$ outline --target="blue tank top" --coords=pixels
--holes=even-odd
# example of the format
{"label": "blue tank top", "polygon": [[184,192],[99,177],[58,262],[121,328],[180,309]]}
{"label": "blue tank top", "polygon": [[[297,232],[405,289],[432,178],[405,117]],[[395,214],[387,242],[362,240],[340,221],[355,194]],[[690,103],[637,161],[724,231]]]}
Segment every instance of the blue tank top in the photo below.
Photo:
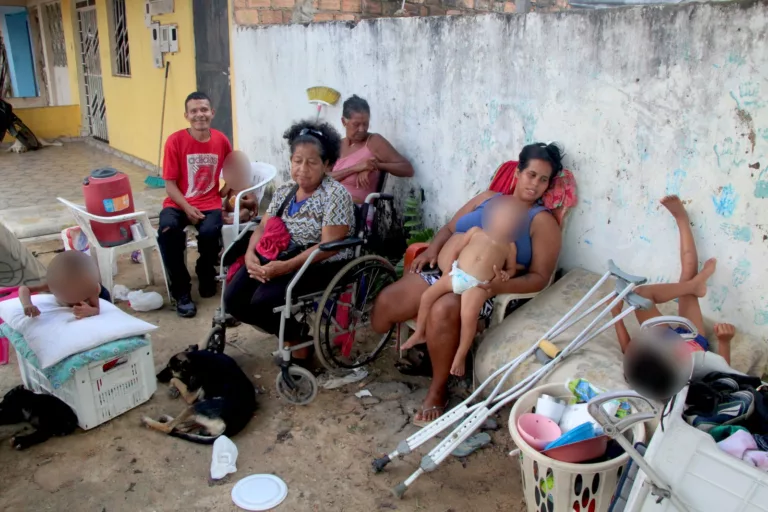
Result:
{"label": "blue tank top", "polygon": [[[537,214],[548,209],[541,205],[536,205],[529,209],[528,214],[519,234],[515,241],[517,249],[517,263],[524,266],[526,269],[530,266],[532,259],[532,243],[530,233],[530,226],[533,219]],[[466,214],[457,220],[456,227],[456,233],[463,233],[474,227],[478,227],[483,228],[484,209],[488,202],[502,194],[496,194],[479,205],[472,211]]]}

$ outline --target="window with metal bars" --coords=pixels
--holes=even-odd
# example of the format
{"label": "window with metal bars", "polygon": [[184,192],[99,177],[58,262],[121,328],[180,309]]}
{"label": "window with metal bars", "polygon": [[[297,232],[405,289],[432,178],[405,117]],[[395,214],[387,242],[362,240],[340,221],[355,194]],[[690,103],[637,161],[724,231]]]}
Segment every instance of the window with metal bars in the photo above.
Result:
{"label": "window with metal bars", "polygon": [[50,4],[46,4],[42,6],[45,11],[45,20],[47,24],[47,32],[51,47],[54,66],[67,67],[67,62],[66,47],[63,29],[61,5],[60,2]]}
{"label": "window with metal bars", "polygon": [[131,73],[128,33],[126,18],[126,4],[125,0],[111,0],[111,27],[113,35],[112,53],[113,61],[113,75],[120,76],[130,77]]}

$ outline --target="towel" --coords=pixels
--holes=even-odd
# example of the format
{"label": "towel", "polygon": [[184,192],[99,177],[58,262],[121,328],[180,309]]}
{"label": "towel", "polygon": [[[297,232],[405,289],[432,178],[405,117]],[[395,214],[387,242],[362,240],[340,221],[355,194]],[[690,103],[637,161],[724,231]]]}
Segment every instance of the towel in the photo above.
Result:
{"label": "towel", "polygon": [[285,224],[281,218],[276,216],[268,219],[262,236],[257,245],[256,250],[261,256],[268,260],[273,260],[277,258],[280,253],[289,247],[291,240],[290,234]]}
{"label": "towel", "polygon": [[[572,172],[566,169],[562,169],[553,179],[552,184],[542,197],[542,204],[548,209],[554,212],[558,210],[563,213],[560,215],[556,215],[558,222],[562,223],[565,211],[577,204],[576,182]],[[517,180],[517,175],[516,171],[518,166],[518,161],[510,161],[503,164],[498,168],[490,185],[489,189],[493,191],[508,195],[512,194],[515,188]]]}

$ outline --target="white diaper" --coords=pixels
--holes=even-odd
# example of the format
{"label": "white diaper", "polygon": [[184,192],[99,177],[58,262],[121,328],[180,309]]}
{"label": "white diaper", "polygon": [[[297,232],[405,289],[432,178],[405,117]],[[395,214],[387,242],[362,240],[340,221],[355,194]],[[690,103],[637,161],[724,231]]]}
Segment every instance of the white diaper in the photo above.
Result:
{"label": "white diaper", "polygon": [[487,284],[489,281],[480,281],[469,274],[458,268],[458,261],[454,261],[449,275],[452,277],[452,284],[453,292],[460,295],[466,291],[481,284]]}

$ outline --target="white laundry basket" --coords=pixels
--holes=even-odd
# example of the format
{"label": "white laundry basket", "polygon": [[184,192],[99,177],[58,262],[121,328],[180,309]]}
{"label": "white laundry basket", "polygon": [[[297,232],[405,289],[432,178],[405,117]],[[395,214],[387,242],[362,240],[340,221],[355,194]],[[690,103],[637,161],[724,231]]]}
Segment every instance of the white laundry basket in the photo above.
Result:
{"label": "white laundry basket", "polygon": [[80,368],[71,379],[67,380],[60,388],[55,390],[45,375],[16,352],[23,384],[30,390],[54,395],[69,405],[76,413],[79,425],[84,431],[93,428],[149,400],[157,387],[151,343],[118,357],[92,363],[88,366]]}
{"label": "white laundry basket", "polygon": [[[671,490],[674,495],[693,512],[768,512],[768,474],[722,451],[710,435],[689,425],[682,416],[685,406],[688,390],[686,386],[668,405],[663,415],[661,426],[655,433],[644,456],[645,460]],[[630,493],[625,511],[660,512],[677,511],[668,499],[657,501],[657,497],[652,495],[645,474],[640,469]]]}
{"label": "white laundry basket", "polygon": [[[560,398],[570,398],[563,383],[554,383],[535,388],[520,397],[511,410],[509,421],[509,428],[513,441],[520,450],[519,457],[525,498],[528,512],[607,512],[621,474],[629,460],[629,456],[625,454],[609,461],[590,464],[580,464],[566,463],[549,458],[531,447],[522,439],[517,430],[517,419],[524,413],[532,412],[539,397],[544,394]],[[645,428],[641,422],[632,428],[633,443],[645,441]]]}

